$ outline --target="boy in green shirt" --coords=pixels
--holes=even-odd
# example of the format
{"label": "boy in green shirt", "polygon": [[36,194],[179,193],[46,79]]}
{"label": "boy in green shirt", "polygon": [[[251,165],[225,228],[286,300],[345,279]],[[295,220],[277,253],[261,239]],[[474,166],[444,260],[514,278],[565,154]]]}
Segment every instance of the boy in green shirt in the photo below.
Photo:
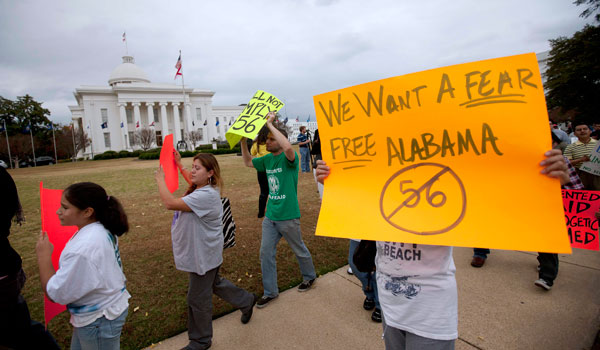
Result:
{"label": "boy in green shirt", "polygon": [[259,158],[253,158],[249,153],[245,137],[240,141],[244,163],[248,166],[267,173],[269,188],[269,194],[266,215],[262,224],[262,236],[260,254],[264,294],[256,304],[258,308],[264,307],[278,296],[276,261],[276,246],[280,239],[284,237],[297,257],[304,280],[298,287],[298,291],[302,292],[310,289],[316,277],[312,258],[301,237],[300,222],[300,213],[297,195],[298,171],[299,162],[298,157],[287,138],[287,133],[283,130],[276,128],[272,123],[276,114],[270,111],[266,124],[270,132],[266,142],[267,150],[272,153]]}

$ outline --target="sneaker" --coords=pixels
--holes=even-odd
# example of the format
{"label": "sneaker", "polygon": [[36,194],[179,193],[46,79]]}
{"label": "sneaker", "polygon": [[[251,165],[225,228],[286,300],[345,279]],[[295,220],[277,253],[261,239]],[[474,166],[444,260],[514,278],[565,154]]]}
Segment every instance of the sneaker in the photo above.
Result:
{"label": "sneaker", "polygon": [[316,279],[310,279],[312,280],[303,281],[298,287],[298,291],[300,292],[304,292],[310,289],[313,284],[315,280]]}
{"label": "sneaker", "polygon": [[349,267],[347,271],[347,272],[349,275],[353,275],[353,271],[351,267]]}
{"label": "sneaker", "polygon": [[474,256],[471,262],[471,266],[478,268],[482,267],[485,263],[485,261],[486,259],[479,257],[476,256],[475,258]]}
{"label": "sneaker", "polygon": [[375,301],[373,299],[365,298],[363,305],[363,308],[366,310],[373,310],[371,309],[375,308]]}
{"label": "sneaker", "polygon": [[247,324],[250,320],[252,316],[253,312],[253,309],[259,299],[259,297],[255,294],[253,294],[253,302],[251,307],[250,310],[245,313],[242,313],[241,320],[242,324]]}
{"label": "sneaker", "polygon": [[535,285],[546,290],[550,290],[552,287],[552,283],[549,282],[541,278],[534,282]]}
{"label": "sneaker", "polygon": [[257,301],[256,306],[257,308],[261,308],[265,307],[268,303],[277,298],[277,296],[273,297],[269,297],[269,296],[264,295]]}
{"label": "sneaker", "polygon": [[377,322],[375,323],[380,323],[382,322],[382,318],[381,311],[379,308],[375,308],[371,316],[372,321]]}

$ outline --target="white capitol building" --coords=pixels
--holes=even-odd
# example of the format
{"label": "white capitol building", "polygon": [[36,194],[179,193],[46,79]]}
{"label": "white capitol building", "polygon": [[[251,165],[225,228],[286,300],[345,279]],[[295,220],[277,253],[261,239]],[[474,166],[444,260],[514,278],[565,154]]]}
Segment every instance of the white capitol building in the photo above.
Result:
{"label": "white capitol building", "polygon": [[110,75],[107,86],[81,86],[75,90],[74,95],[77,102],[77,106],[69,106],[75,128],[83,129],[92,141],[92,146],[86,148],[84,153],[79,155],[85,157],[111,150],[116,151],[138,149],[134,144],[134,133],[143,128],[153,128],[156,134],[155,146],[161,146],[165,136],[172,133],[176,145],[191,131],[200,131],[201,137],[200,144],[209,144],[213,139],[225,140],[225,132],[243,110],[245,106],[212,106],[212,98],[215,92],[208,90],[198,90],[186,86],[184,92],[182,86],[168,83],[151,83],[144,71],[136,65],[132,56],[123,56],[123,63],[116,67]]}

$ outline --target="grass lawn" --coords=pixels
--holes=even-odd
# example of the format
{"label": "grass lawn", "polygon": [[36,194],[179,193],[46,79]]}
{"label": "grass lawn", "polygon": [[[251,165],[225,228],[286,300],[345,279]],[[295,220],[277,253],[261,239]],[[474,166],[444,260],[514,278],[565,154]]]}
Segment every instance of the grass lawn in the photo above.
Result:
{"label": "grass lawn", "polygon": [[[43,322],[43,296],[40,285],[35,248],[40,229],[39,182],[43,180],[45,188],[62,189],[75,182],[90,181],[102,185],[110,195],[118,198],[123,204],[128,215],[131,230],[120,238],[120,247],[128,289],[131,295],[129,313],[121,338],[122,349],[139,349],[186,330],[187,310],[186,298],[188,279],[187,273],[176,270],[173,261],[170,234],[172,213],[161,206],[153,174],[158,165],[158,160],[142,161],[130,158],[121,159],[60,164],[43,167],[9,170],[17,185],[27,221],[22,227],[13,225],[9,238],[13,247],[20,253],[28,280],[22,293],[27,301],[33,319]],[[223,194],[231,199],[233,215],[237,225],[236,246],[225,251],[221,274],[239,286],[262,296],[262,287],[259,254],[262,219],[257,218],[259,189],[255,170],[244,166],[241,157],[234,155],[217,156],[225,183]],[[312,174],[300,173],[298,188],[303,236],[305,242],[312,254],[317,274],[321,275],[347,264],[348,240],[314,236],[320,205],[318,193]],[[277,254],[279,290],[287,289],[300,283],[302,278],[296,259],[286,242],[282,239]],[[64,312],[50,322],[49,329],[63,348],[69,348],[72,329],[69,323],[69,312]],[[214,318],[231,312],[233,307],[214,296]],[[184,180],[180,176],[180,189],[175,193],[180,195],[185,191]],[[192,158],[184,158],[183,162],[189,169]]]}

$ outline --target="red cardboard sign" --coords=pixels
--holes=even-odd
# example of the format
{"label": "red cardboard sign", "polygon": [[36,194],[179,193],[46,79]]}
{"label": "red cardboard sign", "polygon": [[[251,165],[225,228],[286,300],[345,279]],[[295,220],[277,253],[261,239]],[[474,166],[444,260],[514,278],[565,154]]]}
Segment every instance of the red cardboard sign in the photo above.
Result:
{"label": "red cardboard sign", "polygon": [[[60,222],[56,213],[60,206],[60,201],[62,196],[63,190],[45,189],[40,181],[40,193],[41,221],[42,231],[47,232],[50,241],[54,247],[52,255],[52,263],[55,270],[58,270],[60,256],[66,244],[77,231],[77,226],[61,226]],[[66,310],[65,306],[61,304],[55,303],[50,300],[44,295],[44,306],[45,322],[46,326],[55,316]]]}
{"label": "red cardboard sign", "polygon": [[173,153],[174,151],[173,138],[173,134],[170,134],[165,137],[161,151],[160,156],[160,163],[162,167],[165,174],[165,180],[168,190],[172,193],[178,189],[179,185],[179,176]]}
{"label": "red cardboard sign", "polygon": [[566,223],[571,244],[571,247],[592,250],[600,251],[599,236],[599,230],[598,219],[594,216],[600,207],[600,192],[596,191],[572,190],[562,190],[563,202]]}

